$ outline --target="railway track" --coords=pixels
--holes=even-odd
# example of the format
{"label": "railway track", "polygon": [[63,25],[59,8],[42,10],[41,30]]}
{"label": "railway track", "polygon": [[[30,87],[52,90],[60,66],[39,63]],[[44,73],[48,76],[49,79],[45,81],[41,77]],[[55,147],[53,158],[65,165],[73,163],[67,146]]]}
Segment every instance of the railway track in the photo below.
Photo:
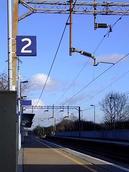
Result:
{"label": "railway track", "polygon": [[123,163],[129,165],[129,145],[124,145],[111,142],[110,144],[109,140],[107,143],[106,141],[102,142],[98,142],[94,140],[88,140],[71,138],[55,137],[51,137],[53,138],[49,138],[46,140],[52,141],[56,143],[60,144],[66,147],[71,148],[74,150],[76,150],[82,153],[84,153],[100,158],[100,157],[105,160],[112,161],[120,163]]}

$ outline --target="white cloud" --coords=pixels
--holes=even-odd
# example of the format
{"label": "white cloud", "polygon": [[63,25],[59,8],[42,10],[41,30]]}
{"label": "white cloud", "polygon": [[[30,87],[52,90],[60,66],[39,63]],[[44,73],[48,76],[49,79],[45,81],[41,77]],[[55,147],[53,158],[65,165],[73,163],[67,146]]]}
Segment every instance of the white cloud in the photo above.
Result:
{"label": "white cloud", "polygon": [[87,97],[87,95],[82,94],[77,96],[76,96],[69,98],[71,99],[66,99],[63,104],[67,104],[67,103],[72,105],[73,104],[81,103],[79,102],[82,101],[86,99]]}
{"label": "white cloud", "polygon": [[44,104],[42,100],[36,99],[32,99],[32,106],[44,106]]}
{"label": "white cloud", "polygon": [[[30,86],[33,90],[35,90],[42,89],[46,81],[47,77],[47,75],[42,73],[38,73],[38,74],[33,75],[30,81],[29,80]],[[57,84],[55,80],[54,80],[49,77],[45,88],[46,89],[50,91],[52,91],[56,88]]]}
{"label": "white cloud", "polygon": [[123,57],[123,55],[119,54],[114,54],[110,55],[102,56],[98,57],[98,62],[109,62],[114,63],[118,61],[119,59]]}

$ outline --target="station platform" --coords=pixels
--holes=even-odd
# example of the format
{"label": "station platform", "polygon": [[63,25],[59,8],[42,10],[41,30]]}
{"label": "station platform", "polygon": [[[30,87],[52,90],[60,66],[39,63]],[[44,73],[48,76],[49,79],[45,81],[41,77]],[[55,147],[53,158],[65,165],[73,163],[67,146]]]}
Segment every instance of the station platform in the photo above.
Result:
{"label": "station platform", "polygon": [[18,166],[21,167],[19,172],[69,172],[117,172],[122,172],[126,171],[129,172],[129,170],[125,168],[121,167],[105,161],[90,157],[91,156],[86,156],[82,154],[64,147],[62,147],[52,143],[45,140],[42,140],[33,136],[26,138],[22,149],[21,150],[21,155],[22,164]]}

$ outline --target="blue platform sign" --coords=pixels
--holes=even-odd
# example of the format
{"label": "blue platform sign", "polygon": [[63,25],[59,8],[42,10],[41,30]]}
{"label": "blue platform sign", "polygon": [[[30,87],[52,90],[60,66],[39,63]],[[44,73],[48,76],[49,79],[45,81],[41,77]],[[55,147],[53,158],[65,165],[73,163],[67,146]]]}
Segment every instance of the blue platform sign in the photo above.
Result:
{"label": "blue platform sign", "polygon": [[32,104],[32,100],[21,100],[21,105],[24,106],[31,106]]}
{"label": "blue platform sign", "polygon": [[19,56],[36,56],[37,54],[37,49],[36,36],[16,36],[16,55]]}

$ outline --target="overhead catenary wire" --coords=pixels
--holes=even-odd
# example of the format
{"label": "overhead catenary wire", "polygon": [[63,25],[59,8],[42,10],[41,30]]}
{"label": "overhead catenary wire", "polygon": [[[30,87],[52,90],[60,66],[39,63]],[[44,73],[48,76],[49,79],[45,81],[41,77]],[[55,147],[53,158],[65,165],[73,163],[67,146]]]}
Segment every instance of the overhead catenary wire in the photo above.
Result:
{"label": "overhead catenary wire", "polygon": [[[95,54],[100,47],[107,36],[109,36],[109,35],[111,32],[109,29],[103,36],[99,43],[97,45],[93,52],[93,55],[95,55]],[[112,30],[114,28],[117,23],[121,20],[124,15],[124,14],[120,16],[111,26]]]}
{"label": "overhead catenary wire", "polygon": [[65,25],[63,32],[61,36],[61,39],[60,40],[55,54],[51,65],[47,76],[45,82],[43,86],[39,97],[37,103],[37,107],[38,105],[38,104],[41,98],[46,86],[51,73],[53,67],[56,59],[57,57],[58,52],[61,45],[61,43],[63,39],[63,38],[66,28],[67,25]]}
{"label": "overhead catenary wire", "polygon": [[[61,38],[58,45],[56,52],[51,65],[49,71],[45,82],[41,91],[41,93],[37,102],[37,106],[39,102],[39,101],[41,98],[46,86],[51,72],[55,62],[59,49],[61,45],[61,43],[63,39],[64,34],[69,20],[70,19],[70,15],[69,14],[67,21],[66,20],[65,26],[63,32],[61,36]],[[94,51],[93,54],[95,54],[95,53],[98,49],[102,43],[106,36],[110,34],[110,31],[108,31],[103,37],[102,39],[97,46]],[[116,25],[119,20],[121,20],[124,15],[125,14],[121,15],[121,18],[120,16],[118,20],[117,18],[117,20],[112,26],[112,28]],[[77,0],[75,0],[74,5],[73,3],[72,12],[76,4]],[[81,70],[80,69],[81,72],[80,73],[84,70],[83,66]]]}
{"label": "overhead catenary wire", "polygon": [[[106,37],[109,36],[109,35],[111,32],[109,29],[103,36],[99,43],[98,44],[93,52],[94,55],[99,48],[103,42]],[[113,29],[117,23],[121,20],[124,15],[123,13],[111,26],[111,29]],[[97,94],[97,95],[104,91],[107,87],[103,89]],[[108,87],[113,84],[111,82]],[[125,74],[129,72],[127,70],[127,72]],[[93,97],[95,97],[94,95]],[[123,75],[122,74],[122,76],[123,76]],[[120,78],[121,78],[121,77],[120,76]]]}
{"label": "overhead catenary wire", "polygon": [[82,72],[86,67],[88,64],[87,62],[86,62],[79,71],[75,77],[72,81],[68,86],[61,96],[60,96],[56,102],[60,101],[66,94],[70,89],[72,86],[77,80]]}
{"label": "overhead catenary wire", "polygon": [[[94,98],[95,97],[100,94],[112,85],[115,83],[113,82],[115,82],[126,76],[129,72],[129,70],[127,71],[120,75],[120,76],[110,83],[105,87],[98,92],[96,92],[98,93],[90,97],[90,100]],[[86,111],[92,108],[86,108],[81,111]],[[129,93],[127,92],[126,94],[128,95]]]}
{"label": "overhead catenary wire", "polygon": [[127,70],[127,71],[123,73],[113,81],[111,82],[107,85],[105,85],[107,86],[101,89],[101,90],[97,92],[98,93],[90,97],[90,98],[91,99],[86,101],[90,101],[95,97],[100,94],[104,91],[111,86],[116,82],[120,80],[122,78],[123,79],[129,72],[129,70]]}
{"label": "overhead catenary wire", "polygon": [[[63,39],[67,25],[70,18],[70,15],[69,15],[66,21],[63,31],[61,35],[61,37],[59,41],[59,43],[56,50],[53,60],[48,73],[47,77],[43,86],[40,94],[37,102],[37,107],[38,105],[38,104],[42,96],[46,86],[51,73],[53,67],[56,59],[57,57],[57,55],[58,53]],[[78,0],[75,0],[74,5],[73,3],[72,12],[75,6],[77,1]]]}
{"label": "overhead catenary wire", "polygon": [[129,53],[128,53],[121,58],[115,63],[109,67],[105,70],[92,80],[80,89],[78,90],[80,91],[78,91],[72,96],[66,100],[64,104],[66,104],[66,102],[68,102],[73,99],[73,97],[77,96],[79,94],[83,91],[90,85],[98,79],[104,74],[117,64],[127,57],[129,56]]}
{"label": "overhead catenary wire", "polygon": [[[67,95],[66,94],[70,88],[73,83],[77,80],[82,72],[85,68],[87,63],[85,63],[83,67],[82,65],[82,67],[75,77],[71,83],[67,88],[66,90],[60,97],[57,101],[58,101],[63,97],[65,96],[63,95]],[[106,37],[110,34],[110,30],[108,30],[104,35],[103,37],[98,44],[93,52],[94,55],[99,48],[103,42]],[[112,28],[121,20],[124,15],[122,15],[111,25],[111,29]]]}

